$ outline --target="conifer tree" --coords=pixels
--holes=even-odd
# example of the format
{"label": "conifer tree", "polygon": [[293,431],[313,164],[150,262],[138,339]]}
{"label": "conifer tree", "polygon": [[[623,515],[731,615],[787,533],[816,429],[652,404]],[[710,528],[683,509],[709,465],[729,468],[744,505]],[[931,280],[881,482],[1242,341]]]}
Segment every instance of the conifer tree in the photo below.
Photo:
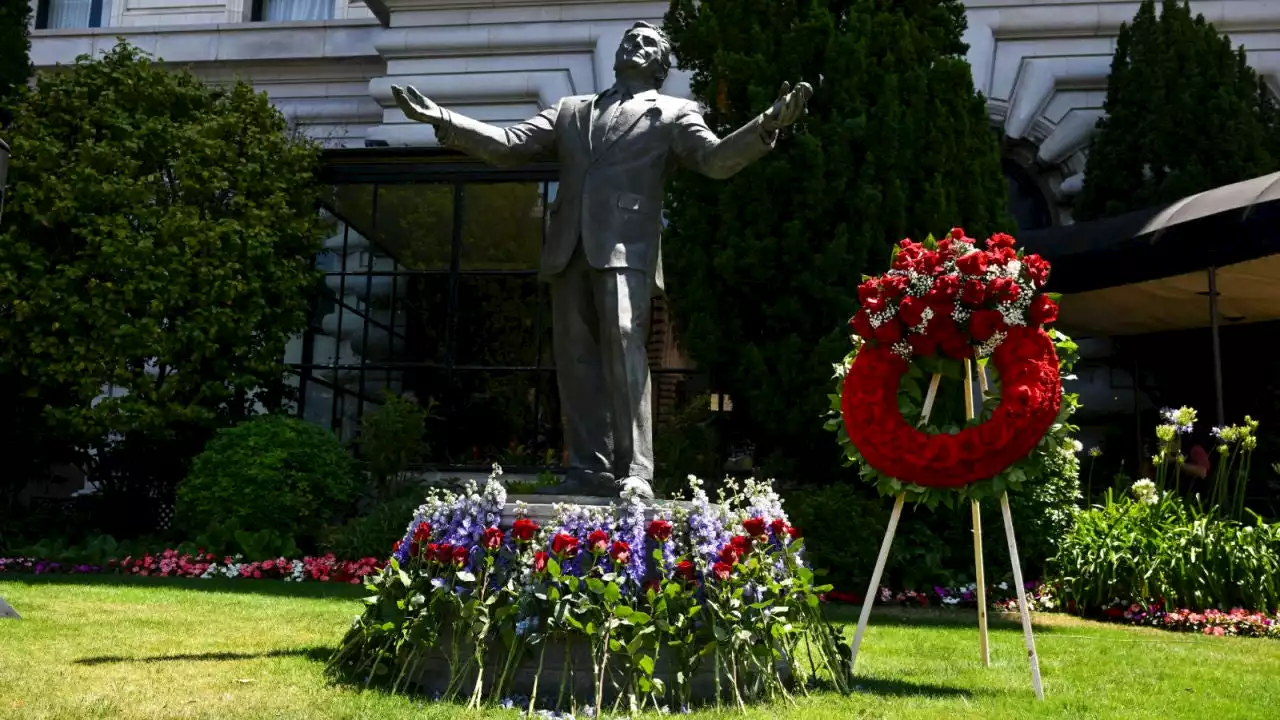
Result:
{"label": "conifer tree", "polygon": [[966,23],[960,0],[907,0],[891,3],[874,0],[673,0],[665,21],[680,66],[692,72],[692,91],[708,108],[707,121],[718,134],[731,131],[771,105],[783,81],[805,80],[816,86],[807,117],[766,158],[726,182],[680,173],[671,185],[664,259],[674,313],[690,353],[718,390],[732,395],[734,432],[753,441],[770,472],[823,473],[839,464],[829,434],[822,430],[833,363],[848,351],[848,319],[856,309],[856,287],[862,275],[885,271],[892,245],[903,238],[939,235],[957,224],[976,234],[1011,228],[996,133],[990,128],[984,100],[975,92],[961,37]]}
{"label": "conifer tree", "polygon": [[1107,115],[1101,120],[1087,161],[1085,185],[1076,203],[1076,220],[1096,219],[1170,202],[1201,191],[1275,171],[1280,165],[1275,104],[1269,87],[1248,64],[1243,48],[1236,49],[1201,15],[1193,16],[1186,0],[1163,0],[1158,14],[1156,0],[1144,0],[1133,20],[1121,27],[1112,64],[1105,107]]}

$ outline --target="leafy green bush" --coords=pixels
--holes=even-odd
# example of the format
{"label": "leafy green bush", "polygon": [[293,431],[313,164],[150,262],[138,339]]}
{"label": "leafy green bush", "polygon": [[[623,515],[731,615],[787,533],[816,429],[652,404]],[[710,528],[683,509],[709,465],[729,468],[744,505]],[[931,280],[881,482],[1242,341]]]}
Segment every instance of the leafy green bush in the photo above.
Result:
{"label": "leafy green bush", "polygon": [[[815,566],[828,569],[830,582],[838,589],[862,593],[866,589],[891,511],[891,502],[873,498],[860,483],[839,483],[820,488],[802,488],[787,494],[786,501],[793,522],[805,533],[806,548]],[[971,517],[967,504],[963,508],[914,506],[903,511],[882,582],[886,586],[926,591],[934,586],[955,587],[975,580]],[[1009,498],[1025,577],[1039,577],[1073,519],[1078,489],[1078,462],[1073,453],[1064,452],[1037,481]],[[995,580],[1012,575],[999,505],[987,500],[983,505],[984,559],[987,579]]]}
{"label": "leafy green bush", "polygon": [[423,439],[426,432],[426,421],[431,417],[435,402],[430,402],[424,407],[410,396],[398,396],[385,391],[381,406],[365,412],[361,419],[357,443],[361,454],[366,463],[373,482],[373,495],[379,501],[395,496],[406,479],[406,474],[412,466],[423,461],[427,449]]}
{"label": "leafy green bush", "polygon": [[659,497],[669,497],[671,493],[686,486],[688,476],[715,478],[723,472],[723,463],[721,437],[715,422],[717,414],[710,410],[709,395],[697,395],[678,408],[670,421],[654,428],[654,451],[656,463],[654,489]]}
{"label": "leafy green bush", "polygon": [[1064,600],[1073,601],[1082,610],[1093,609],[1115,599],[1145,601],[1164,599],[1165,607],[1270,609],[1280,606],[1280,525],[1263,523],[1259,518],[1252,524],[1220,519],[1210,510],[1204,510],[1169,493],[1160,494],[1150,480],[1140,480],[1131,487],[1135,495],[1117,495],[1108,489],[1102,505],[1077,514],[1074,526],[1068,531],[1052,564]]}
{"label": "leafy green bush", "polygon": [[340,558],[387,557],[392,551],[395,542],[401,539],[405,532],[406,518],[411,518],[415,510],[423,501],[423,492],[416,490],[404,491],[399,495],[374,505],[365,513],[342,524],[328,528],[323,534],[321,541],[322,548]]}
{"label": "leafy green bush", "polygon": [[220,432],[194,461],[193,470],[179,486],[177,510],[179,525],[192,534],[203,533],[214,527],[232,527],[249,533],[271,530],[303,540],[314,538],[330,518],[347,510],[356,489],[354,463],[333,432],[302,420],[279,415],[261,416]]}

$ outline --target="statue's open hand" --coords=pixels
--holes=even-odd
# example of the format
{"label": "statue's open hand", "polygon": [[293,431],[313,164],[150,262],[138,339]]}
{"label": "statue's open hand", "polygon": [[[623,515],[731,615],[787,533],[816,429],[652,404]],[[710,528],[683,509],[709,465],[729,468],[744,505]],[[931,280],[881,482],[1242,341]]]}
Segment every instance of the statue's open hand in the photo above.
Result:
{"label": "statue's open hand", "polygon": [[762,117],[762,124],[765,130],[771,132],[788,126],[792,124],[805,114],[807,101],[813,94],[813,88],[806,82],[800,82],[792,89],[789,82],[784,81],[779,92],[779,98],[774,104]]}
{"label": "statue's open hand", "polygon": [[392,93],[397,105],[407,117],[413,120],[434,125],[438,125],[444,121],[444,114],[441,108],[423,95],[413,86],[402,87],[397,85],[392,85]]}

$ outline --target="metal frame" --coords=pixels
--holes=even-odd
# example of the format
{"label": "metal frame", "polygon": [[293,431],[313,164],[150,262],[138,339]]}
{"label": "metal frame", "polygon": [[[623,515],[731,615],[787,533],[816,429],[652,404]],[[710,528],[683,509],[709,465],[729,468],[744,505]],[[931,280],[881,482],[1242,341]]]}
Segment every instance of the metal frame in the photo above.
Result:
{"label": "metal frame", "polygon": [[[464,269],[463,227],[467,200],[466,187],[478,184],[532,182],[541,183],[543,208],[549,205],[549,183],[558,180],[558,165],[545,161],[513,169],[496,169],[452,151],[438,148],[361,148],[325,150],[318,179],[325,185],[374,185],[368,228],[352,223],[336,208],[327,208],[342,222],[368,239],[372,255],[393,260],[393,270],[353,270],[346,264],[350,229],[345,231],[342,247],[332,251],[343,260],[337,269],[325,271],[324,277],[340,277],[336,294],[322,287],[310,328],[303,339],[302,362],[288,365],[299,377],[297,415],[306,415],[308,386],[314,383],[333,393],[329,424],[337,430],[343,420],[342,402],[356,402],[355,418],[364,412],[368,374],[422,371],[439,374],[443,383],[461,382],[463,376],[519,374],[529,377],[534,393],[533,415],[536,424],[546,403],[544,383],[554,378],[554,368],[544,362],[544,331],[549,321],[540,288],[534,318],[535,347],[532,364],[485,365],[468,362],[458,356],[461,333],[459,287],[469,277],[535,278],[537,267],[518,269]],[[391,278],[393,299],[388,309],[391,325],[366,317],[364,329],[366,344],[372,324],[389,331],[391,350],[408,345],[409,336],[394,329],[401,283],[426,277],[447,280],[445,321],[442,326],[443,353],[439,359],[370,361],[362,357],[355,363],[338,363],[339,357],[315,358],[313,340],[320,330],[319,302],[332,302],[339,321],[334,333],[340,337],[348,314],[365,315],[345,301],[349,281],[363,281],[368,292],[375,277]],[[447,269],[412,269],[404,267],[393,251],[378,245],[378,201],[383,187],[410,184],[453,185],[451,244]],[[652,368],[653,375],[695,376],[699,373],[688,369]],[[343,370],[360,374],[354,388],[338,379],[336,373]],[[458,470],[482,470],[482,466],[433,463],[436,468]]]}

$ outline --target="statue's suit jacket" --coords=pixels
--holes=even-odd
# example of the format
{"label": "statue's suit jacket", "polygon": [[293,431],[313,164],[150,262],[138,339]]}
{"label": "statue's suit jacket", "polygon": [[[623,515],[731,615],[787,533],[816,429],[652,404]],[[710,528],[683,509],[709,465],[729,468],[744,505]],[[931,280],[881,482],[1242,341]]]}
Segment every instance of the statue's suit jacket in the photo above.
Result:
{"label": "statue's suit jacket", "polygon": [[626,268],[644,271],[659,291],[663,286],[660,240],[664,182],[677,164],[717,179],[730,177],[771,150],[775,133],[765,133],[758,118],[721,140],[710,130],[694,102],[660,94],[656,90],[639,93],[622,106],[611,131],[599,144],[592,141],[593,108],[600,95],[566,97],[529,120],[503,129],[451,113],[436,132],[440,142],[498,166],[517,165],[554,152],[560,163],[560,183],[556,199],[549,208],[549,232],[541,257],[541,275],[546,279],[562,271],[571,259],[580,236],[587,262],[596,269]]}

